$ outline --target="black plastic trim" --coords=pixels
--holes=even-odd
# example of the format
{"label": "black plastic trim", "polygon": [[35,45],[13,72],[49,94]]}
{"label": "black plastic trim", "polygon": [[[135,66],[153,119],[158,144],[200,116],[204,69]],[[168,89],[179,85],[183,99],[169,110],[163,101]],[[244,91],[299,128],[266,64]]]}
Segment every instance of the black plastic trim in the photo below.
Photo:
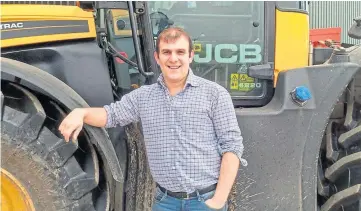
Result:
{"label": "black plastic trim", "polygon": [[69,42],[53,43],[49,43],[45,45],[36,45],[19,48],[3,49],[1,56],[29,64],[39,68],[49,73],[65,83],[73,89],[92,107],[99,107],[110,103],[114,101],[110,80],[109,70],[103,53],[94,40],[88,41]]}
{"label": "black plastic trim", "polygon": [[4,40],[16,38],[47,35],[59,34],[78,33],[82,33],[89,32],[89,28],[88,21],[82,20],[74,20],[72,21],[36,21],[14,22],[3,22],[2,25],[3,26],[6,24],[17,24],[22,23],[21,28],[11,29],[8,30],[4,29],[1,30],[1,39]]}
{"label": "black plastic trim", "polygon": [[[62,26],[83,25],[89,26],[88,25],[88,21],[84,20],[48,20],[44,21],[25,21],[7,22],[2,22],[1,25],[10,24],[17,24],[21,23],[22,25],[23,26],[19,29],[26,29],[36,27],[43,27]],[[18,30],[16,29],[9,29],[9,31],[12,30]],[[1,29],[5,31],[7,29]]]}
{"label": "black plastic trim", "polygon": [[[236,204],[235,210],[241,210],[245,207],[249,210],[263,210],[267,209],[317,211],[317,194],[316,190],[318,157],[322,139],[328,120],[337,101],[356,73],[361,70],[361,67],[353,63],[336,64],[313,66],[295,69],[280,73],[277,82],[276,90],[271,102],[262,108],[248,108],[236,109],[236,114],[243,138],[244,150],[243,156],[249,163],[247,167],[241,166],[237,178],[235,190],[243,190],[236,195],[234,200],[242,203]],[[303,107],[296,105],[289,95],[297,86],[305,86],[309,87],[312,97]]]}
{"label": "black plastic trim", "polygon": [[3,40],[26,37],[36,36],[51,35],[59,34],[80,33],[84,33],[89,32],[89,30],[88,26],[80,25],[76,26],[72,26],[70,27],[68,26],[60,27],[40,28],[42,29],[36,28],[26,29],[22,30],[12,31],[7,31],[1,32],[1,36],[2,40]]}

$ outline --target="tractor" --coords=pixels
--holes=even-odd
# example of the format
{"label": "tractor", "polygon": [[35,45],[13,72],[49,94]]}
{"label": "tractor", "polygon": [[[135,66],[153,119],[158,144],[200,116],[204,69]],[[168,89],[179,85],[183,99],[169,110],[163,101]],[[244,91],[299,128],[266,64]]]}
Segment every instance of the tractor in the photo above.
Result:
{"label": "tractor", "polygon": [[[195,74],[219,84],[227,89],[231,94],[245,146],[244,156],[249,165],[240,168],[229,198],[229,210],[246,211],[274,210],[295,211],[361,211],[361,46],[357,45],[347,48],[332,46],[322,51],[312,51],[309,38],[308,3],[304,1],[283,2],[241,1],[132,1],[48,2],[2,2],[1,7],[1,210],[33,210],[112,211],[142,211],[151,210],[155,185],[149,170],[140,122],[108,129],[85,125],[78,139],[66,143],[57,128],[67,113],[78,107],[99,107],[119,100],[126,94],[144,85],[155,83],[161,72],[154,59],[155,43],[160,32],[169,27],[183,27],[190,35],[193,42],[195,54],[191,67]],[[356,17],[348,32],[349,36],[357,39],[361,38],[361,17]],[[314,57],[325,59],[314,64]]]}

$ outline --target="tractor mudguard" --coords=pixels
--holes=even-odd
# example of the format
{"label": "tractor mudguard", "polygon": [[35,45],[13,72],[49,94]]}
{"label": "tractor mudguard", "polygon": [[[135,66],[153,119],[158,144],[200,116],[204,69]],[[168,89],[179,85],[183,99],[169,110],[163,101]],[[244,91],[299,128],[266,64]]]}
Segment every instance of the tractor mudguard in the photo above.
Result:
{"label": "tractor mudguard", "polygon": [[[257,211],[261,210],[308,211],[317,211],[317,168],[320,146],[327,123],[335,104],[357,71],[361,70],[361,66],[353,63],[341,63],[337,64],[321,65],[296,69],[281,73],[278,80],[274,97],[269,104],[261,108],[251,108],[235,109],[244,140],[244,157],[248,162],[248,166],[240,168],[235,187],[235,210],[252,210]],[[312,97],[302,108],[293,102],[290,93],[298,86],[305,86],[310,89]]]}
{"label": "tractor mudguard", "polygon": [[52,75],[62,81],[69,86],[76,92],[92,107],[102,106],[110,103],[114,101],[111,85],[109,71],[106,62],[105,55],[96,43],[95,41],[80,41],[76,42],[65,42],[60,44],[40,45],[33,47],[23,46],[21,50],[7,49],[2,49],[1,56],[7,58],[26,63],[39,68],[44,71]]}
{"label": "tractor mudguard", "polygon": [[[14,81],[33,90],[38,91],[47,95],[61,103],[69,109],[72,110],[81,107],[89,107],[85,100],[80,96],[71,88],[61,81],[44,71],[28,64],[5,58],[1,58],[1,76],[3,80],[7,80]],[[84,125],[84,128],[88,133],[92,140],[96,140],[95,144],[102,153],[108,164],[114,179],[119,182],[123,182],[124,177],[114,149],[108,135],[105,130],[106,129]]]}

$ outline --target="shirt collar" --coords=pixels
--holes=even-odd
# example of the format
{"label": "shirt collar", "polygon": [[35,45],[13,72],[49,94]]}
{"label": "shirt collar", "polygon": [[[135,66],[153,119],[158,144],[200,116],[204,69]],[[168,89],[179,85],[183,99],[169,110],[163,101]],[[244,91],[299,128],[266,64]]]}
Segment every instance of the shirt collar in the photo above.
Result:
{"label": "shirt collar", "polygon": [[[188,74],[188,76],[187,77],[185,86],[189,85],[188,84],[195,87],[198,86],[199,86],[199,82],[197,78],[194,74],[192,70],[190,68]],[[162,86],[166,87],[164,82],[164,78],[162,73],[161,73],[157,80]]]}

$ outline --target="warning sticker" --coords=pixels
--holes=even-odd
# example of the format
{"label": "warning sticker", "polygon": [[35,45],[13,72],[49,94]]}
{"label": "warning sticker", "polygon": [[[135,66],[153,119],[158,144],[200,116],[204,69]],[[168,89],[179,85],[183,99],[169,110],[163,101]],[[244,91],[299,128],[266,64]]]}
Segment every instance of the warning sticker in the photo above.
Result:
{"label": "warning sticker", "polygon": [[237,90],[238,90],[239,84],[239,74],[231,74],[231,78],[230,89]]}
{"label": "warning sticker", "polygon": [[250,77],[246,74],[240,74],[240,81],[242,82],[246,82],[253,83],[254,82],[254,78]]}
{"label": "warning sticker", "polygon": [[194,51],[197,52],[201,52],[202,51],[202,47],[200,43],[195,43],[194,46]]}
{"label": "warning sticker", "polygon": [[254,78],[250,77],[246,74],[240,74],[239,77],[240,77],[239,90],[240,91],[247,92],[252,91],[255,87],[255,83],[253,82],[255,82]]}

